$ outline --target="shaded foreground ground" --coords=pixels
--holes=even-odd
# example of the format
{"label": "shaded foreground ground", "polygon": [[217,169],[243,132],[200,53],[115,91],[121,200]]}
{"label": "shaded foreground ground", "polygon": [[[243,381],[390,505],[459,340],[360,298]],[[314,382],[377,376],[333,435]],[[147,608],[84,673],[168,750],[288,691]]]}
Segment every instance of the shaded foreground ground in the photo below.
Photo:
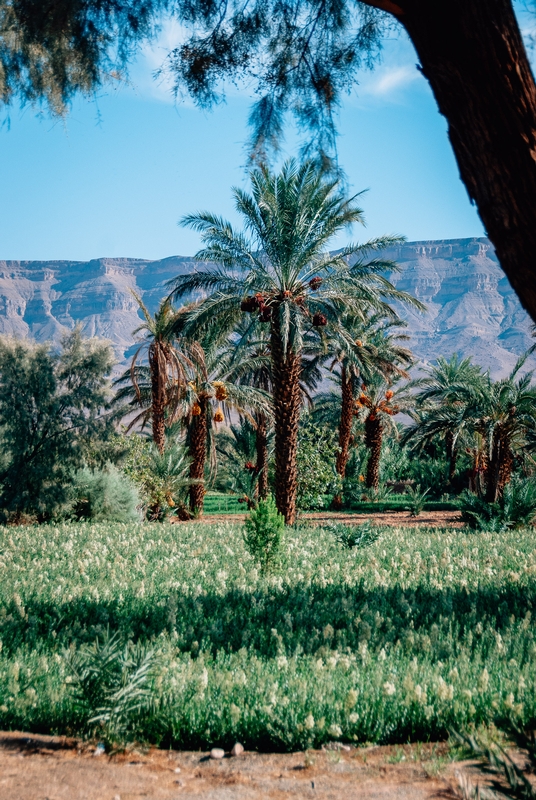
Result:
{"label": "shaded foreground ground", "polygon": [[[369,513],[347,513],[323,511],[319,512],[304,513],[299,519],[311,522],[312,527],[328,522],[335,522],[347,524],[360,524],[368,520],[380,525],[400,528],[433,526],[431,527],[460,528],[464,525],[459,511],[424,511],[417,517],[413,517],[406,511],[392,511]],[[245,520],[246,514],[208,514],[197,520],[189,521],[188,525],[194,523],[212,524],[226,522],[241,522]]]}
{"label": "shaded foreground ground", "polygon": [[476,783],[480,779],[470,762],[449,762],[446,744],[415,746],[354,748],[284,754],[245,753],[240,758],[227,758],[221,761],[210,760],[205,753],[152,750],[144,754],[132,753],[124,755],[95,757],[93,748],[81,748],[75,741],[62,738],[15,733],[0,733],[0,797],[12,800],[159,800],[200,797],[206,800],[246,800],[320,798],[324,800],[389,798],[393,800],[422,800],[430,798],[454,798],[460,796],[453,790],[457,785],[456,773],[462,770]]}

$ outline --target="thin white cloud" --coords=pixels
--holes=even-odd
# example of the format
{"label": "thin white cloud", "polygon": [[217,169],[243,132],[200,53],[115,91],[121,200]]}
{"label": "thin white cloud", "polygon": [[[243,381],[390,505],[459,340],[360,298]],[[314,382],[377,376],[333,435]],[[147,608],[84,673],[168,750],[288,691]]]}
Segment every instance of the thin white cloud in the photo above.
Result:
{"label": "thin white cloud", "polygon": [[370,81],[361,87],[366,94],[382,97],[390,96],[399,93],[415,81],[419,79],[419,74],[415,66],[407,64],[405,65],[388,67],[379,69]]}

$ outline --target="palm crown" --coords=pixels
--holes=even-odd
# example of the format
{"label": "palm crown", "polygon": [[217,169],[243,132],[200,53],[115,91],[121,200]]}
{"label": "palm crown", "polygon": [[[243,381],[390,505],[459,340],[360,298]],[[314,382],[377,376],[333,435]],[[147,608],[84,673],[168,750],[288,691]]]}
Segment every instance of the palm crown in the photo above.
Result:
{"label": "palm crown", "polygon": [[366,261],[367,256],[401,240],[399,236],[378,238],[361,245],[351,244],[334,253],[327,252],[328,242],[344,228],[354,223],[363,223],[363,211],[355,204],[356,196],[347,199],[338,180],[327,180],[312,161],[299,166],[293,159],[285,164],[280,175],[273,175],[265,167],[251,171],[252,195],[236,187],[233,192],[236,208],[245,220],[245,232],[239,234],[227,221],[207,212],[186,216],[182,223],[200,232],[204,247],[196,255],[197,259],[218,265],[174,279],[172,297],[181,297],[194,291],[204,290],[214,294],[191,313],[196,325],[210,325],[217,312],[219,326],[226,323],[230,329],[241,311],[258,314],[260,320],[278,328],[285,353],[288,345],[295,353],[301,349],[304,331],[312,326],[321,328],[330,319],[336,320],[344,309],[352,308],[358,313],[371,306],[388,314],[393,314],[387,300],[397,300],[423,308],[419,302],[406,293],[397,290],[382,273],[398,271],[393,262],[378,258]]}
{"label": "palm crown", "polygon": [[348,199],[338,179],[330,179],[313,161],[299,165],[291,159],[277,175],[264,167],[251,170],[252,194],[234,188],[235,205],[245,222],[244,232],[236,232],[228,221],[206,212],[186,217],[182,222],[200,232],[204,247],[195,257],[209,263],[204,269],[177,278],[172,284],[171,297],[177,298],[202,290],[208,297],[189,312],[187,330],[214,330],[230,332],[244,313],[255,314],[260,322],[269,324],[271,369],[273,385],[275,433],[275,489],[277,506],[289,524],[295,519],[297,479],[296,466],[297,434],[302,397],[300,389],[301,355],[306,334],[334,322],[345,312],[362,313],[371,307],[392,315],[388,300],[398,300],[423,308],[420,303],[395,287],[383,274],[397,269],[392,262],[377,258],[366,261],[367,256],[401,239],[394,237],[376,239],[364,245],[350,245],[333,254],[328,251],[329,241],[346,226],[363,221],[362,211],[356,204],[356,196]]}

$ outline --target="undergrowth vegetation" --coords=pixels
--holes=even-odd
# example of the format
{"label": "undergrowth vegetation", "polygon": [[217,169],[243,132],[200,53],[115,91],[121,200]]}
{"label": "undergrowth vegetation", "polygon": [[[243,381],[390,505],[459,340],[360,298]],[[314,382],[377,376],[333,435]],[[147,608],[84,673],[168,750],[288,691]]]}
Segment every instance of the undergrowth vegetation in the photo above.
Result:
{"label": "undergrowth vegetation", "polygon": [[378,529],[378,537],[349,548],[331,530],[288,528],[272,571],[263,574],[247,550],[239,525],[104,524],[0,528],[0,726],[9,729],[87,735],[112,745],[134,740],[190,748],[232,744],[237,738],[250,748],[290,749],[317,746],[329,740],[388,742],[435,739],[446,736],[451,728],[465,730],[506,717],[525,727],[536,722],[536,645],[531,615],[536,601],[536,549],[532,530],[474,533],[455,530]]}

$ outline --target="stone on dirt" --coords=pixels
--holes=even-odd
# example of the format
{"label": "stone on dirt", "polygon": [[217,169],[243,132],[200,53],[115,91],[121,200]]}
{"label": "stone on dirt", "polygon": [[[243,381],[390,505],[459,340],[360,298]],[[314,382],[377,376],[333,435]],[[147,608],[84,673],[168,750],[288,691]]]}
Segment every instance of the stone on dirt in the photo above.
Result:
{"label": "stone on dirt", "polygon": [[237,757],[243,754],[244,752],[244,748],[242,744],[238,742],[236,742],[231,751],[231,755],[235,757]]}
{"label": "stone on dirt", "polygon": [[223,749],[219,748],[213,748],[210,752],[210,758],[213,759],[223,759],[225,755],[225,751]]}

